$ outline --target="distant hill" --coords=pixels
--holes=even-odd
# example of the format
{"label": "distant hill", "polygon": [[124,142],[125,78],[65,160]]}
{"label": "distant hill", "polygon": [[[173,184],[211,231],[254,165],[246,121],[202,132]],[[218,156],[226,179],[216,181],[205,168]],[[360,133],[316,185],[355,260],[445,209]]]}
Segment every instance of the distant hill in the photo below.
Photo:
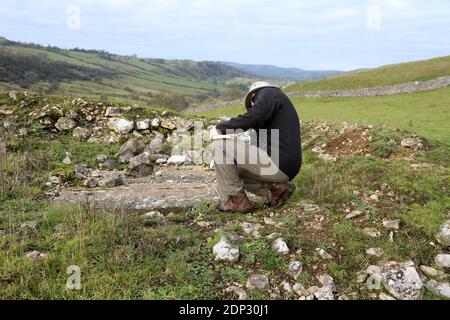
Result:
{"label": "distant hill", "polygon": [[257,65],[241,64],[230,62],[220,62],[223,64],[245,72],[253,75],[265,78],[285,80],[301,81],[306,80],[318,80],[327,78],[336,75],[343,73],[339,71],[308,71],[296,68],[284,68],[276,66],[268,65]]}
{"label": "distant hill", "polygon": [[286,91],[291,92],[331,90],[341,90],[380,87],[418,81],[425,81],[434,79],[445,76],[450,76],[450,56],[428,60],[383,66],[379,68],[362,70],[341,75],[323,80],[297,83],[286,88]]}
{"label": "distant hill", "polygon": [[20,43],[0,38],[0,90],[19,89],[26,89],[37,92],[94,97],[104,97],[104,99],[137,102],[149,102],[153,96],[163,93],[182,96],[184,100],[200,101],[210,98],[225,96],[230,83],[242,86],[247,86],[253,76],[243,71],[215,62],[204,61],[151,59],[145,59],[132,56],[122,56],[108,53],[104,51],[76,49],[67,50],[54,47]]}

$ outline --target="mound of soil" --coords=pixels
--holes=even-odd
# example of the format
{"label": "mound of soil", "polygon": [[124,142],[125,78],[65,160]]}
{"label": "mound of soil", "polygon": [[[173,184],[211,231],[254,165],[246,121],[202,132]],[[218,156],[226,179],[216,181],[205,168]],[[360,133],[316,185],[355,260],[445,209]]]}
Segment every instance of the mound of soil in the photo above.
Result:
{"label": "mound of soil", "polygon": [[372,139],[369,134],[367,130],[362,129],[358,128],[344,133],[327,144],[323,149],[325,153],[336,156],[343,156],[362,155],[371,154],[372,150],[371,143]]}

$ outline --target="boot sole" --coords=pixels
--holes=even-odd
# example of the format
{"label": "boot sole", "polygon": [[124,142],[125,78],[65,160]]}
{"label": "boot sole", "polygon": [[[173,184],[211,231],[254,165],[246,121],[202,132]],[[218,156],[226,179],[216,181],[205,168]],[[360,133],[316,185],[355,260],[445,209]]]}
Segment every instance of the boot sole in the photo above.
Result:
{"label": "boot sole", "polygon": [[271,201],[268,202],[268,206],[271,208],[277,209],[280,208],[286,204],[286,203],[294,193],[296,190],[297,189],[295,185],[293,184],[289,184],[289,189],[282,197],[278,203],[279,204],[273,205],[272,205]]}

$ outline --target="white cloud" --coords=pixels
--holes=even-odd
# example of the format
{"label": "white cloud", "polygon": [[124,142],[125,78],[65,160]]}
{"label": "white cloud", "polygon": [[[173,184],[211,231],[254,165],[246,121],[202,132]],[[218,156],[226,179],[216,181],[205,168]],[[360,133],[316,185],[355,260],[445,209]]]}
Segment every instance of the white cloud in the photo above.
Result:
{"label": "white cloud", "polygon": [[[142,56],[220,60],[232,60],[243,62],[268,63],[309,68],[325,66],[348,69],[364,67],[368,64],[384,64],[398,58],[397,53],[401,52],[408,60],[408,54],[427,56],[448,54],[450,25],[450,3],[446,0],[362,0],[315,0],[224,0],[219,2],[212,0],[63,0],[58,2],[51,0],[32,1],[2,0],[0,7],[0,32],[13,39],[59,45],[66,47],[80,47],[104,49],[119,53],[137,53]],[[66,10],[69,5],[79,5],[82,13],[81,30],[68,30],[66,26],[67,17]],[[380,28],[374,32],[367,29],[367,9],[375,4],[382,12]]]}

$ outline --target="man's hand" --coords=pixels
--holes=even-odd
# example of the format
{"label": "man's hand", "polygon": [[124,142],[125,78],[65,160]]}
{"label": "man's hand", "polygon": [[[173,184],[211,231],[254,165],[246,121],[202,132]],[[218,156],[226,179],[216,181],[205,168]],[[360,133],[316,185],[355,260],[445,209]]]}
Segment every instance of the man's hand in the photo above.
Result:
{"label": "man's hand", "polygon": [[210,139],[212,140],[216,140],[223,135],[217,130],[218,129],[214,126],[215,127],[211,128],[210,133]]}

